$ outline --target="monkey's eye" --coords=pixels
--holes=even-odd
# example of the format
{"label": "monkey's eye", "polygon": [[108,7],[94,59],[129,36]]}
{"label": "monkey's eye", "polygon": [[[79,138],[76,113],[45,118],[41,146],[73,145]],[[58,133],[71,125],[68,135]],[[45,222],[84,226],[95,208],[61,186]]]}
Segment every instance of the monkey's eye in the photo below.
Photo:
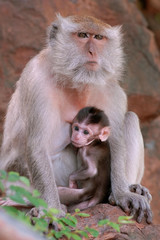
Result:
{"label": "monkey's eye", "polygon": [[94,38],[98,40],[102,40],[103,38],[103,36],[101,35],[95,35]]}
{"label": "monkey's eye", "polygon": [[86,130],[85,129],[83,133],[86,135],[88,135],[90,133]]}
{"label": "monkey's eye", "polygon": [[79,34],[78,32],[78,37],[83,38],[87,38],[87,36],[88,38],[87,33],[81,32]]}
{"label": "monkey's eye", "polygon": [[75,126],[74,129],[75,131],[79,131],[79,127],[77,126]]}

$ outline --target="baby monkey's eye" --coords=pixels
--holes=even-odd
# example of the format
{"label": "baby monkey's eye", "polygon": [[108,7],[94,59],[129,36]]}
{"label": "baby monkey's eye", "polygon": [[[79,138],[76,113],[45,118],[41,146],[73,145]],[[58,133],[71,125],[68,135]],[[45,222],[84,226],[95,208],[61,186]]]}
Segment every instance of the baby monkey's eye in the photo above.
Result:
{"label": "baby monkey's eye", "polygon": [[81,32],[79,34],[78,32],[78,37],[83,38],[87,38],[87,36],[88,38],[87,33]]}
{"label": "baby monkey's eye", "polygon": [[86,135],[88,135],[90,133],[86,130],[85,129],[83,133]]}
{"label": "baby monkey's eye", "polygon": [[75,131],[79,131],[79,127],[77,126],[75,126],[74,129]]}
{"label": "baby monkey's eye", "polygon": [[102,40],[103,38],[103,36],[101,35],[95,35],[94,38],[98,40]]}

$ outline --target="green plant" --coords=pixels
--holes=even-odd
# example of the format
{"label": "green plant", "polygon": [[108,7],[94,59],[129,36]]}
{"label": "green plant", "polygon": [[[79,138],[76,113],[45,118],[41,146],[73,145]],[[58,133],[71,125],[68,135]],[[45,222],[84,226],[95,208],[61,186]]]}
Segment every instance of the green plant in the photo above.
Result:
{"label": "green plant", "polygon": [[[27,187],[30,187],[30,183],[28,179],[19,175],[19,174],[15,172],[11,172],[7,173],[1,170],[0,173],[0,191],[1,195],[4,199],[8,198],[17,203],[26,207],[29,202],[35,207],[40,207],[44,214],[40,218],[32,217],[32,219],[28,216],[27,216],[25,212],[17,209],[15,207],[7,206],[2,207],[7,213],[13,216],[28,225],[39,231],[44,234],[50,239],[58,239],[65,235],[69,239],[80,240],[83,235],[86,239],[90,233],[94,237],[98,236],[98,231],[92,228],[86,227],[82,230],[77,229],[77,216],[85,217],[89,217],[91,215],[84,213],[82,213],[77,209],[73,215],[67,213],[65,217],[60,218],[55,216],[60,212],[56,209],[50,208],[49,210],[47,204],[43,199],[39,198],[40,194],[37,190],[30,190],[32,189],[27,190]],[[49,227],[49,223],[54,223],[58,224],[58,230],[55,230]],[[23,186],[15,185],[16,181],[19,185],[19,183],[24,184]],[[14,185],[10,184],[8,185],[8,189],[6,186],[8,182],[14,183]]]}
{"label": "green plant", "polygon": [[131,224],[135,222],[130,220],[134,217],[130,216],[121,216],[119,217],[118,218],[118,223],[112,222],[108,219],[105,219],[98,222],[98,226],[108,225],[109,226],[113,228],[118,232],[120,232],[120,228],[122,225],[123,224]]}
{"label": "green plant", "polygon": [[[11,172],[7,173],[4,171],[0,170],[0,196],[5,199],[9,199],[20,205],[27,206],[29,202],[35,207],[41,208],[43,212],[40,218],[33,217],[31,218],[23,211],[19,210],[15,207],[7,206],[1,207],[9,214],[33,228],[44,234],[47,238],[51,240],[60,238],[64,236],[68,239],[82,240],[82,237],[89,238],[89,234],[94,237],[98,236],[99,232],[93,228],[89,228],[87,225],[83,230],[78,229],[77,224],[77,216],[84,217],[90,217],[90,215],[85,213],[80,212],[80,210],[76,209],[74,214],[67,213],[65,217],[56,217],[59,212],[57,209],[52,208],[48,209],[47,203],[39,197],[40,193],[36,190],[31,190],[29,180],[25,177],[20,176],[17,172]],[[116,231],[120,232],[120,228],[121,224],[132,223],[134,222],[130,221],[131,217],[122,216],[118,218],[118,223],[112,222],[106,219],[99,221],[98,226],[108,225],[115,229]],[[54,223],[58,226],[56,230],[48,225]]]}

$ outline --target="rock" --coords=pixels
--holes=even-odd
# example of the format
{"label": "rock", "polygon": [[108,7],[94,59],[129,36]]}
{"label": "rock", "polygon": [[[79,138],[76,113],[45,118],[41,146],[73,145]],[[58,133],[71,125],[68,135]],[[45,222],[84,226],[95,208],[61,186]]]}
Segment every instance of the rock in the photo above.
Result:
{"label": "rock", "polygon": [[141,9],[147,20],[149,28],[154,32],[155,36],[155,38],[159,47],[160,47],[160,1],[158,0],[147,0],[145,4],[141,6]]}
{"label": "rock", "polygon": [[154,223],[159,223],[160,215],[160,208],[159,210],[160,202],[160,187],[158,179],[159,179],[160,173],[160,143],[159,139],[160,135],[160,116],[150,123],[147,123],[143,124],[142,128],[142,132],[145,140],[145,172],[143,180],[143,184],[147,186],[149,188],[153,198],[151,205],[154,215]]}
{"label": "rock", "polygon": [[158,97],[145,95],[141,94],[143,95],[136,93],[138,94],[131,94],[128,98],[128,108],[136,113],[138,113],[137,114],[142,122],[150,121],[157,117],[160,113],[160,98]]}
{"label": "rock", "polygon": [[[160,61],[159,50],[157,46],[160,42],[159,6],[159,0],[154,0],[140,1],[148,3],[142,12],[137,8],[136,1],[126,0],[121,1],[117,0],[93,0],[69,0],[64,4],[64,0],[30,1],[12,0],[4,1],[0,1],[0,90],[0,140],[2,135],[2,126],[7,104],[22,70],[29,59],[35,55],[45,44],[46,27],[52,22],[57,12],[59,12],[64,16],[75,14],[84,14],[94,16],[112,25],[123,24],[124,40],[124,49],[126,53],[126,70],[124,74],[124,87],[128,95],[129,103],[129,110],[135,111],[139,116],[143,123],[142,127],[149,131],[151,122],[151,130],[152,126],[151,121],[160,116]],[[149,154],[146,148],[146,171],[150,172],[149,179],[144,177],[143,183],[152,190],[153,198],[153,202],[156,206],[152,205],[155,213],[160,201],[158,197],[158,188],[155,190],[155,177],[150,170],[153,159],[157,164],[160,159],[158,151],[152,151],[152,158]],[[156,222],[160,222],[160,215],[156,214]],[[153,141],[159,141],[159,139],[152,137]],[[144,139],[146,144],[147,137],[144,133]],[[151,142],[148,146],[152,147]],[[153,33],[155,33],[156,39]],[[159,178],[157,173],[157,179]]]}
{"label": "rock", "polygon": [[[108,204],[100,204],[96,206],[83,211],[84,212],[90,214],[90,218],[79,218],[78,221],[78,226],[79,228],[83,228],[87,225],[89,227],[97,229],[99,231],[99,235],[96,239],[96,240],[100,239],[113,240],[128,240],[132,239],[141,240],[159,240],[160,238],[160,226],[146,224],[145,221],[140,224],[135,221],[134,224],[128,224],[122,225],[120,229],[120,233],[117,232],[112,228],[108,226],[98,227],[97,226],[98,221],[99,221],[106,218],[113,222],[117,222],[118,217],[121,216],[126,216],[126,214],[118,207],[114,207]],[[88,238],[91,239],[95,239],[93,238]]]}
{"label": "rock", "polygon": [[[103,219],[108,219],[113,222],[117,222],[119,216],[127,216],[119,207],[114,207],[108,204],[100,204],[96,206],[83,211],[81,211],[90,214],[90,217],[85,218],[83,217],[78,217],[78,221],[77,228],[83,230],[87,226],[90,228],[96,229],[99,233],[98,237],[94,238],[90,234],[89,239],[93,239],[100,240],[98,239],[113,240],[129,240],[133,239],[140,240],[160,240],[160,225],[152,225],[154,224],[149,225],[144,222],[140,224],[135,221],[133,224],[123,224],[120,228],[120,233],[111,227],[104,225],[98,228],[98,222]],[[16,220],[0,211],[0,228],[1,226],[0,235],[0,240],[13,240],[11,239],[21,240],[21,239],[25,240],[46,239],[40,236],[40,235]],[[65,237],[61,239],[66,239]]]}

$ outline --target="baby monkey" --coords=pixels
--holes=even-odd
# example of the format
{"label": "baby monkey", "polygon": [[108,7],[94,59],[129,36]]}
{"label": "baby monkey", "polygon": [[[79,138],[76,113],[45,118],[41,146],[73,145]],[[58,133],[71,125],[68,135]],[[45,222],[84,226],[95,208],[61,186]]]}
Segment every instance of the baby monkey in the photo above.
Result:
{"label": "baby monkey", "polygon": [[110,152],[109,145],[107,140],[110,134],[109,122],[108,118],[103,111],[94,107],[86,107],[81,109],[73,120],[72,127],[71,142],[74,147],[76,147],[77,151],[78,170],[74,171],[69,177],[69,187],[58,187],[59,194],[61,203],[65,204],[68,208],[69,213],[70,212],[77,208],[82,210],[95,205],[103,201],[109,195],[110,185]]}

